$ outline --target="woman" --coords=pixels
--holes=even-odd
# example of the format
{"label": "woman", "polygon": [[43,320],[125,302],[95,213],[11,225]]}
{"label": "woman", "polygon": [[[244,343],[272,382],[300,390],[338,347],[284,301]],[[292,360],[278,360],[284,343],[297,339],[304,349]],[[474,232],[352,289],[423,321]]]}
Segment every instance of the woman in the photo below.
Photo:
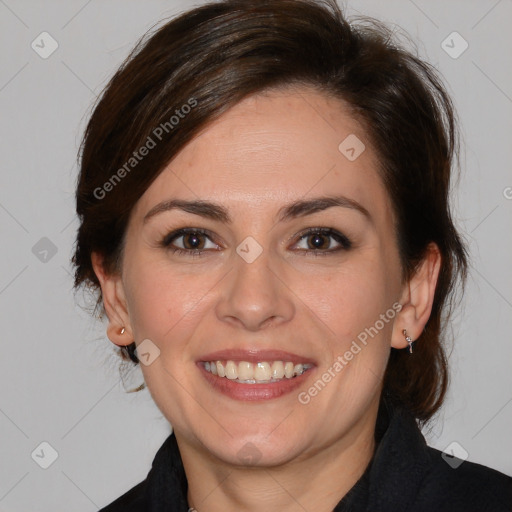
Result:
{"label": "woman", "polygon": [[418,426],[430,420],[442,404],[447,385],[447,365],[443,348],[441,319],[448,314],[456,287],[466,274],[466,251],[452,221],[448,199],[452,163],[458,146],[452,104],[433,68],[394,44],[387,30],[376,22],[359,28],[349,25],[334,2],[303,0],[227,0],[198,7],[167,23],[146,41],[140,43],[108,85],[91,118],[83,140],[76,206],[80,223],[75,256],[76,286],[87,285],[98,290],[98,303],[109,319],[107,335],[125,357],[142,367],[146,386],[174,430],[157,454],[147,479],[103,510],[213,512],[222,510],[353,511],[512,510],[512,478],[486,467],[458,460],[427,446]]}

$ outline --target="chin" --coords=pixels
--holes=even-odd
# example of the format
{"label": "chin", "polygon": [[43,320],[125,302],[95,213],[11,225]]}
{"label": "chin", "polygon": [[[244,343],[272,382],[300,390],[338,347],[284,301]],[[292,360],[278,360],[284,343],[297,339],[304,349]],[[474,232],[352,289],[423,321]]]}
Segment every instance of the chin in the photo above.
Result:
{"label": "chin", "polygon": [[[265,433],[251,433],[240,431],[231,433],[232,437],[226,432],[221,443],[218,438],[201,440],[212,455],[228,464],[236,466],[259,467],[271,467],[281,465],[293,460],[304,452],[305,447],[301,446],[304,440],[288,431],[279,433],[274,432],[269,435]],[[269,427],[264,432],[272,431]]]}

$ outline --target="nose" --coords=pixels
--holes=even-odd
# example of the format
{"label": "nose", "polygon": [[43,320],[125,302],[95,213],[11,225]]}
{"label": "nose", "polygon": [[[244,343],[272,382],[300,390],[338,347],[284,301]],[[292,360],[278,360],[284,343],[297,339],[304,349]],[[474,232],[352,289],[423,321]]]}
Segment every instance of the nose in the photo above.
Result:
{"label": "nose", "polygon": [[248,263],[236,255],[233,269],[226,277],[223,290],[216,305],[216,313],[219,320],[244,328],[250,331],[257,331],[270,326],[278,326],[291,320],[295,313],[295,307],[292,299],[293,294],[284,281],[278,274],[277,268],[272,268],[269,264],[270,256],[264,251],[255,261]]}

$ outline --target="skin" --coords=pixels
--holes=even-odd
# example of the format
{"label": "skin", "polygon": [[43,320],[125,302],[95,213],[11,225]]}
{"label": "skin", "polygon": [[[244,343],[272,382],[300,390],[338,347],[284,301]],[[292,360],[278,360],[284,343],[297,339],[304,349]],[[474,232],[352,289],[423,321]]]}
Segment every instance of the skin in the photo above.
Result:
{"label": "skin", "polygon": [[[403,283],[390,200],[378,173],[378,158],[360,125],[350,117],[343,103],[306,87],[283,89],[253,96],[233,107],[186,146],[140,198],[130,217],[121,272],[111,275],[104,272],[100,254],[93,254],[93,266],[99,278],[109,321],[108,336],[118,346],[149,339],[161,350],[154,363],[142,367],[147,385],[157,405],[174,428],[189,483],[188,503],[200,512],[234,510],[331,511],[362,474],[376,447],[373,436],[383,376],[391,348],[407,348],[402,329],[416,340],[430,315],[440,264],[439,252],[434,244],[411,281]],[[301,388],[277,399],[255,402],[236,401],[213,390],[198,369],[195,361],[215,349],[254,348],[290,351],[315,360],[316,366]],[[353,340],[398,301],[403,307],[306,406],[297,400],[298,392],[306,390],[349,348]],[[295,200],[341,194],[365,206],[372,219],[351,208],[335,207],[285,221],[276,221],[278,209]],[[234,220],[229,224],[174,209],[143,219],[156,204],[169,199],[209,200],[224,205]],[[214,233],[214,239],[202,238],[207,250],[201,256],[179,255],[158,244],[169,232],[182,227],[203,228]],[[309,227],[330,227],[350,238],[352,248],[317,256],[304,250],[315,250],[299,233]],[[337,148],[349,134],[355,134],[367,147],[352,163]],[[254,262],[248,264],[235,250],[248,235],[254,238],[264,250]],[[238,451],[251,449],[252,463],[242,463]],[[329,251],[340,245],[328,236],[322,239]],[[183,238],[174,240],[174,246],[183,248]]]}

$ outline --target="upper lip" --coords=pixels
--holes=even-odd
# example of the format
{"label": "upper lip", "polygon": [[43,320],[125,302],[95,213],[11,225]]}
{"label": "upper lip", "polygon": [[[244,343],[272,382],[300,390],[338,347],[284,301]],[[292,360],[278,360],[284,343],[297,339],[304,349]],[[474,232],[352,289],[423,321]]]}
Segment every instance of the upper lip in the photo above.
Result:
{"label": "upper lip", "polygon": [[200,357],[198,361],[204,362],[230,360],[235,361],[245,361],[254,363],[267,361],[278,361],[291,362],[295,364],[316,364],[313,360],[307,357],[285,351],[279,350],[244,349],[225,349],[219,351],[213,352]]}

